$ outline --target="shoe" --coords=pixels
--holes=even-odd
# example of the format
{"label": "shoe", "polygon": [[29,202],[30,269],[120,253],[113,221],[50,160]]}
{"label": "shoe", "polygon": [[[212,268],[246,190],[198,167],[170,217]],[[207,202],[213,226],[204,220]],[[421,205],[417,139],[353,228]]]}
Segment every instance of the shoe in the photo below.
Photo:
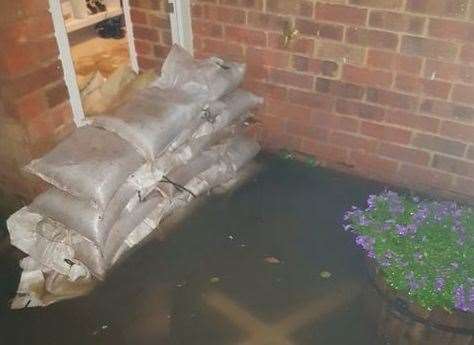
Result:
{"label": "shoe", "polygon": [[94,14],[98,13],[99,9],[96,7],[94,2],[92,1],[94,0],[86,0],[86,3],[87,7],[91,14]]}
{"label": "shoe", "polygon": [[96,7],[97,7],[100,12],[104,12],[107,11],[107,8],[103,1],[104,0],[94,0],[94,3]]}

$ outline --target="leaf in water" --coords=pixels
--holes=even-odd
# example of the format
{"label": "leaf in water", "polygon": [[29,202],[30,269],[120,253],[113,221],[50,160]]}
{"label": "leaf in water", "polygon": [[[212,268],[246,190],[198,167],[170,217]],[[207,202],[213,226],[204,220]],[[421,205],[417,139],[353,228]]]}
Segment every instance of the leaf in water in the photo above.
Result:
{"label": "leaf in water", "polygon": [[215,284],[220,282],[220,278],[218,277],[213,277],[210,279],[210,283]]}
{"label": "leaf in water", "polygon": [[322,271],[320,274],[320,275],[323,279],[327,279],[331,277],[333,275],[330,272],[326,271]]}
{"label": "leaf in water", "polygon": [[264,260],[266,263],[273,264],[280,264],[281,262],[278,258],[271,256],[269,257],[265,257]]}

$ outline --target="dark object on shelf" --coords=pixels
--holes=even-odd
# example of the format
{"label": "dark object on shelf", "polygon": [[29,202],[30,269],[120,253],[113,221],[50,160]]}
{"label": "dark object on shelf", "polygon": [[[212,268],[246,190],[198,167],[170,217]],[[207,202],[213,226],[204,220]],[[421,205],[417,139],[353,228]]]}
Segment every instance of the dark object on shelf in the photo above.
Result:
{"label": "dark object on shelf", "polygon": [[105,20],[99,23],[95,26],[96,30],[100,37],[105,38],[110,38],[119,39],[124,37],[125,35],[124,24],[123,26],[122,16],[117,17]]}
{"label": "dark object on shelf", "polygon": [[107,11],[107,8],[104,2],[104,0],[86,0],[87,7],[89,10],[91,14],[96,14],[100,12],[104,12]]}
{"label": "dark object on shelf", "polygon": [[409,344],[414,345],[428,344],[433,345],[474,345],[474,315],[470,313],[455,311],[450,312],[443,310],[436,309],[429,311],[422,308],[415,303],[409,301],[407,297],[400,293],[396,292],[386,284],[383,275],[374,263],[368,262],[370,279],[380,298],[374,299],[373,295],[368,297],[368,303],[376,303],[377,307],[371,308],[374,313],[373,317],[379,322],[377,331],[380,344],[401,345]]}
{"label": "dark object on shelf", "polygon": [[98,12],[98,8],[95,5],[93,0],[86,0],[87,7],[91,14],[96,14]]}

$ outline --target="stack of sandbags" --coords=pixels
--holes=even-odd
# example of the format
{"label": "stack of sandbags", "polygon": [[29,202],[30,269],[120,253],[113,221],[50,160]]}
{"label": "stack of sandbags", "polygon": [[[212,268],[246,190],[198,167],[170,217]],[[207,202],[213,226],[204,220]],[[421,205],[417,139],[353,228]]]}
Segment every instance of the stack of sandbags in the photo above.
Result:
{"label": "stack of sandbags", "polygon": [[159,226],[162,219],[178,207],[182,207],[201,194],[236,177],[240,169],[259,152],[258,144],[240,133],[250,110],[262,102],[260,98],[237,88],[244,76],[245,66],[215,58],[197,61],[181,48],[174,46],[164,64],[161,76],[149,87],[140,91],[128,102],[110,113],[90,118],[89,125],[79,128],[45,156],[30,163],[25,169],[49,183],[51,188],[37,197],[32,203],[11,216],[7,223],[12,243],[29,256],[21,262],[23,272],[17,296],[11,307],[40,306],[87,292],[93,281],[103,279],[107,271],[123,253],[138,243]]}

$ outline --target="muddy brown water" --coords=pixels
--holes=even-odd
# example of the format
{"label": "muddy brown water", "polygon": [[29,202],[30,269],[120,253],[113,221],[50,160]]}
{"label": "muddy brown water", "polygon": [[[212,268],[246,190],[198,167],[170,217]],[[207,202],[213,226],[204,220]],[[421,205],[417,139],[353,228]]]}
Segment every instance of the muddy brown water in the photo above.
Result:
{"label": "muddy brown water", "polygon": [[368,194],[382,191],[386,187],[377,183],[275,157],[260,157],[265,167],[256,177],[231,193],[211,196],[182,221],[172,226],[176,229],[163,241],[152,239],[136,250],[109,275],[106,281],[87,296],[42,308],[17,311],[8,310],[6,302],[15,289],[20,274],[14,252],[4,253],[0,261],[0,344],[43,344],[154,344],[213,345],[237,344],[274,345],[286,344],[341,345],[374,345],[375,326],[362,295],[377,298],[368,283],[361,253],[354,247],[352,236],[341,230],[342,215],[352,204],[363,205]]}

